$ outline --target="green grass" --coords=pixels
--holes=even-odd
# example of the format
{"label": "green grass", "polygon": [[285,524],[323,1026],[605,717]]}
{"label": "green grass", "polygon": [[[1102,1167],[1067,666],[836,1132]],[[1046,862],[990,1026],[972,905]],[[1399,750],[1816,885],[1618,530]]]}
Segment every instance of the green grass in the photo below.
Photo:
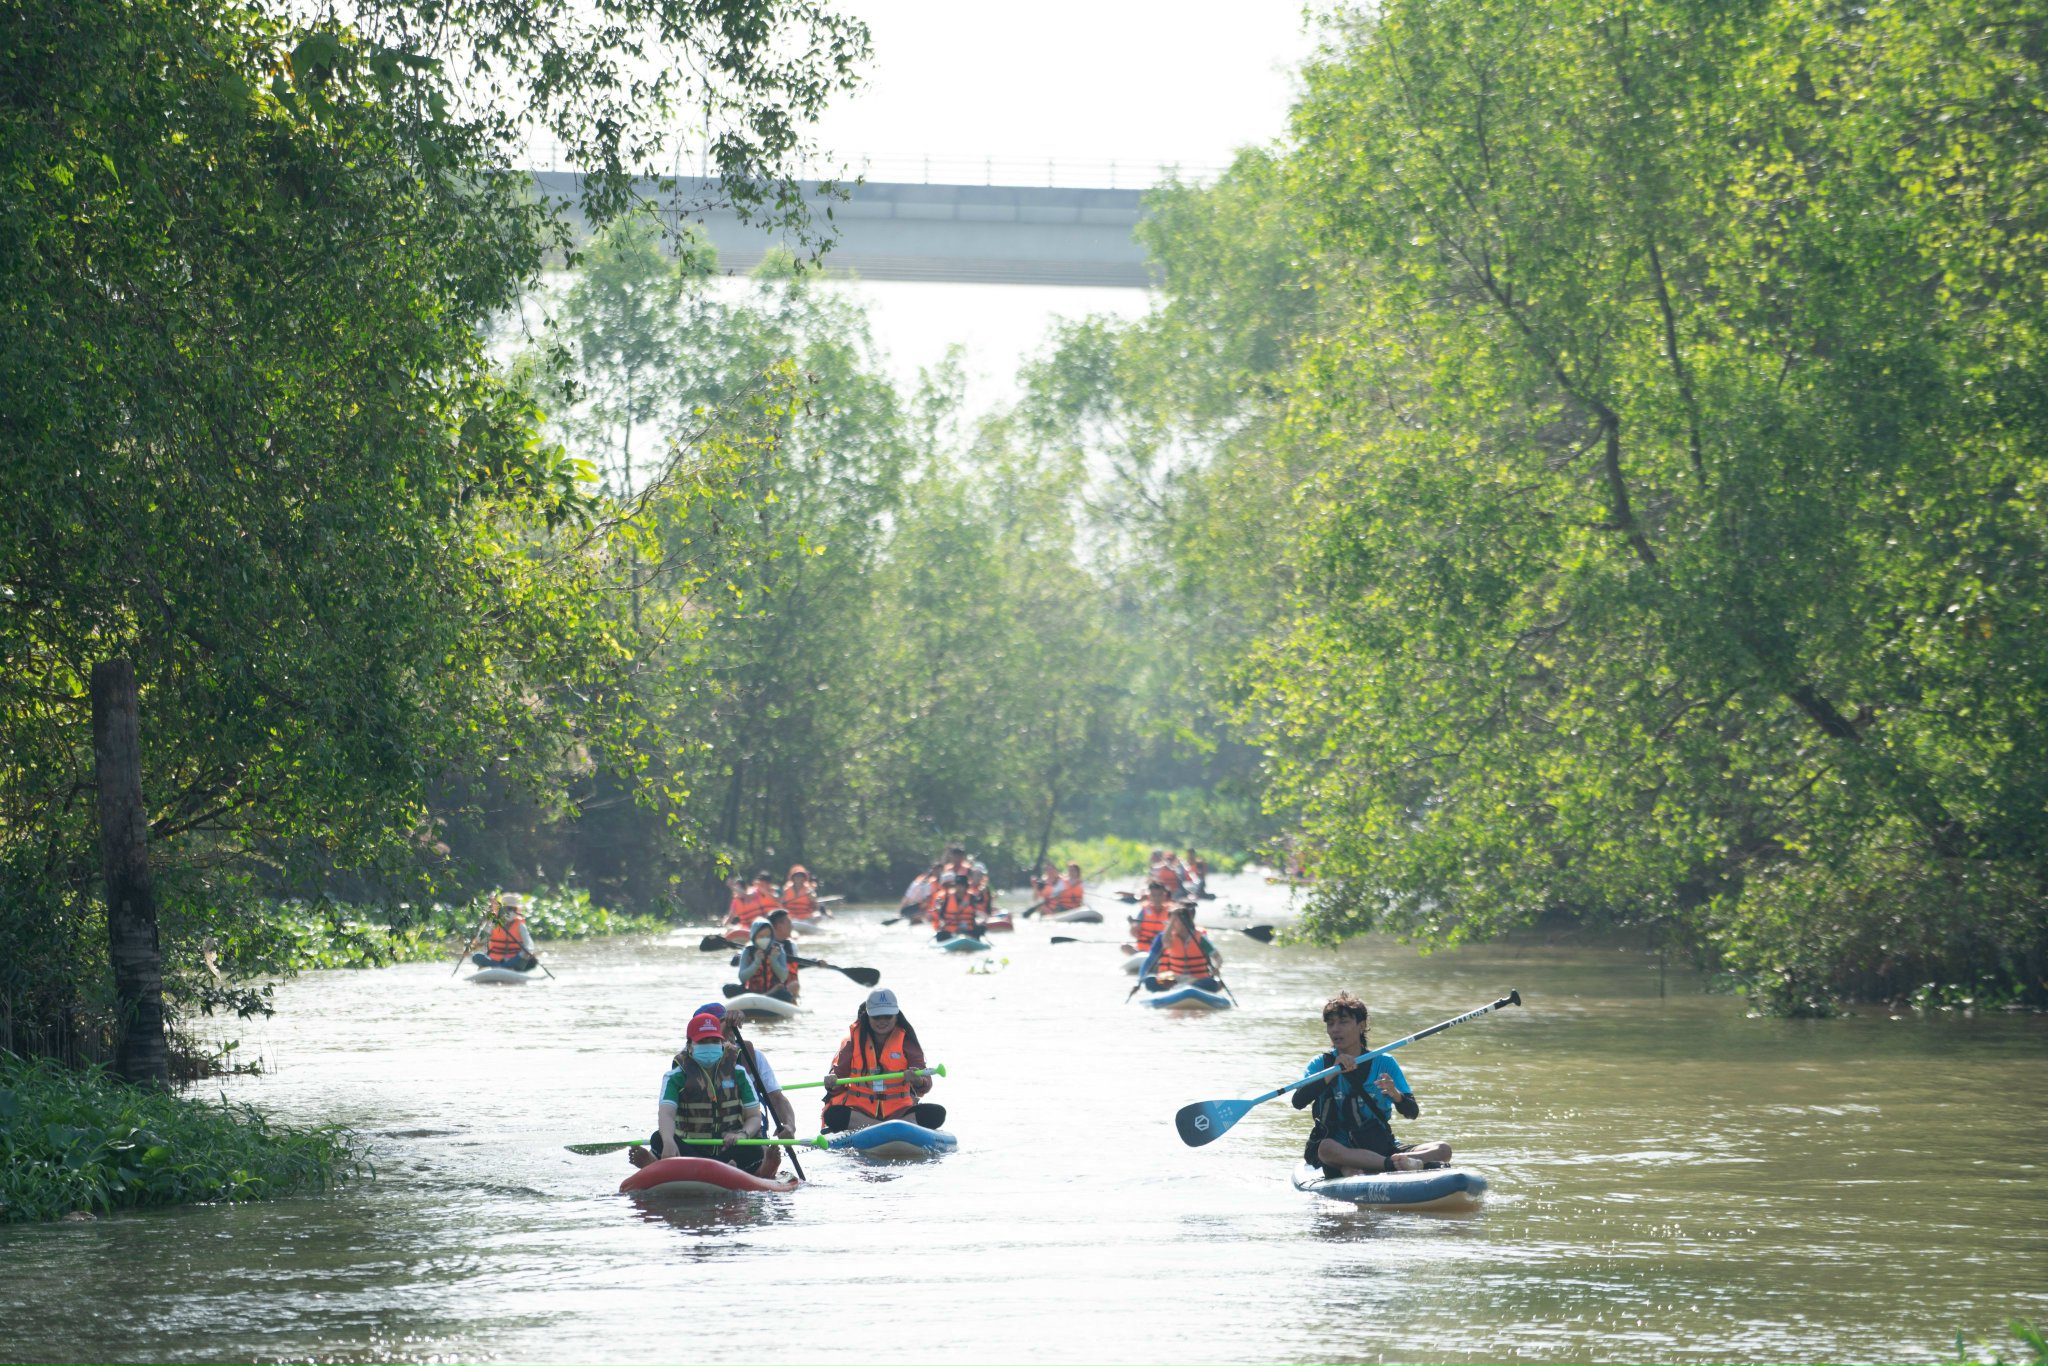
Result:
{"label": "green grass", "polygon": [[74,1072],[47,1060],[30,1061],[0,1051],[0,1223],[52,1220],[78,1212],[101,1214],[126,1208],[220,1201],[245,1201],[326,1188],[367,1172],[355,1134],[339,1127],[301,1129],[277,1124],[253,1108],[183,1098],[174,1094],[130,1087],[97,1067]]}
{"label": "green grass", "polygon": [[1954,1359],[1945,1366],[2048,1366],[2048,1339],[2039,1326],[2029,1321],[2016,1318],[2008,1321],[2007,1328],[2024,1350],[2022,1355],[2010,1361],[2002,1352],[1980,1341],[1974,1354],[1966,1345],[1960,1331],[1956,1334]]}

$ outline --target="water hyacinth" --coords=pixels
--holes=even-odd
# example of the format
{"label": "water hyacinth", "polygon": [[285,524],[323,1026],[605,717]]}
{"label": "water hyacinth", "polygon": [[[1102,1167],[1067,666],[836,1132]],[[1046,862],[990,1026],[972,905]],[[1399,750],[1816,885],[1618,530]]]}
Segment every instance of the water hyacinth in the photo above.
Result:
{"label": "water hyacinth", "polygon": [[368,1171],[356,1134],[337,1125],[303,1129],[279,1124],[252,1108],[129,1087],[99,1068],[72,1071],[46,1060],[31,1061],[0,1052],[0,1223],[52,1220],[80,1212],[103,1214],[120,1209],[186,1203],[252,1200],[325,1189]]}

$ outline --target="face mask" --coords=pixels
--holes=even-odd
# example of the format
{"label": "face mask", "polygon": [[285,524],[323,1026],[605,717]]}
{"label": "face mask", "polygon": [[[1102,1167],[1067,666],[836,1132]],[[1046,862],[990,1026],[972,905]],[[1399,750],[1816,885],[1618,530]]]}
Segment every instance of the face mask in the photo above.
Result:
{"label": "face mask", "polygon": [[724,1051],[723,1045],[718,1043],[700,1043],[692,1046],[690,1052],[693,1059],[701,1065],[708,1068],[722,1060]]}

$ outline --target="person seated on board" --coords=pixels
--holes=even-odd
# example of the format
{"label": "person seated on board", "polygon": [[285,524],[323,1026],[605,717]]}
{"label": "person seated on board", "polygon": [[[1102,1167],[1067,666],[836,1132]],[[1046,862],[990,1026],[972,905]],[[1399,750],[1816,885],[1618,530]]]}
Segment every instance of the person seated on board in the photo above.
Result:
{"label": "person seated on board", "polygon": [[903,920],[915,922],[925,918],[929,902],[936,894],[942,869],[942,864],[935,862],[911,883],[902,896],[898,914]]}
{"label": "person seated on board", "polygon": [[992,890],[987,872],[975,872],[970,874],[966,884],[966,894],[975,921],[979,924],[984,924],[992,918],[994,910]]}
{"label": "person seated on board", "polygon": [[794,1003],[798,984],[795,967],[789,962],[790,950],[776,938],[774,920],[765,917],[754,922],[750,930],[750,940],[733,962],[743,991]]}
{"label": "person seated on board", "polygon": [[1081,867],[1078,862],[1069,862],[1066,867],[1065,875],[1059,882],[1053,905],[1049,908],[1054,914],[1083,908],[1086,894]]}
{"label": "person seated on board", "polygon": [[981,928],[976,900],[965,874],[945,873],[941,875],[940,891],[931,904],[929,921],[935,928],[935,938],[942,939],[960,935],[977,936]]}
{"label": "person seated on board", "polygon": [[[769,1058],[743,1035],[740,1013],[729,1010],[724,1002],[710,1002],[699,1007],[696,1014],[713,1016],[721,1021],[724,1040],[730,1058],[738,1069],[744,1073],[767,1110],[748,1137],[769,1137],[769,1116],[773,1121],[773,1136],[782,1139],[794,1138],[796,1121],[793,1106],[781,1088]],[[779,1166],[780,1149],[764,1148],[765,1155],[754,1174],[765,1177],[773,1175]]]}
{"label": "person seated on board", "polygon": [[802,865],[795,865],[791,869],[781,895],[780,904],[794,919],[807,920],[818,917],[822,912],[815,885],[807,871]]}
{"label": "person seated on board", "polygon": [[1165,882],[1155,878],[1147,883],[1145,900],[1141,902],[1138,913],[1130,918],[1135,950],[1139,952],[1149,951],[1165,928],[1174,911]]}
{"label": "person seated on board", "polygon": [[915,1030],[901,1011],[894,991],[876,987],[861,1007],[827,1074],[821,1128],[827,1134],[862,1128],[887,1120],[904,1119],[929,1129],[940,1129],[946,1117],[945,1106],[917,1099],[930,1091],[934,1079],[923,1075],[841,1085],[839,1079],[926,1068],[925,1055]]}
{"label": "person seated on board", "polygon": [[[686,1044],[663,1077],[657,1105],[657,1126],[646,1146],[635,1145],[627,1150],[628,1160],[637,1168],[669,1156],[699,1156],[721,1161],[750,1172],[758,1172],[768,1148],[737,1146],[741,1139],[755,1135],[762,1110],[751,1077],[740,1071],[725,1045],[723,1020],[709,1013],[693,1015],[686,1030]],[[719,1143],[685,1144],[680,1139],[717,1139]]]}
{"label": "person seated on board", "polygon": [[1419,1117],[1419,1106],[1398,1063],[1389,1055],[1374,1056],[1364,1068],[1357,1064],[1370,1050],[1367,1039],[1369,1011],[1363,1001],[1349,992],[1341,992],[1326,1002],[1321,1013],[1332,1048],[1310,1061],[1304,1076],[1336,1064],[1342,1071],[1292,1091],[1294,1108],[1311,1108],[1313,1124],[1304,1149],[1304,1161],[1321,1166],[1326,1177],[1387,1171],[1409,1171],[1449,1164],[1452,1154],[1448,1143],[1398,1143],[1389,1125],[1394,1112],[1409,1120]]}
{"label": "person seated on board", "polygon": [[523,972],[531,971],[537,964],[537,953],[524,918],[525,899],[516,893],[493,896],[488,917],[491,928],[484,950],[472,954],[472,962],[480,967],[502,968]]}
{"label": "person seated on board", "polygon": [[782,905],[776,894],[772,877],[765,869],[756,872],[748,889],[734,902],[728,917],[730,923],[749,928],[753,923]]}
{"label": "person seated on board", "polygon": [[1221,988],[1218,976],[1223,958],[1207,938],[1195,928],[1193,909],[1176,905],[1170,911],[1164,929],[1153,942],[1140,969],[1140,982],[1147,990],[1158,991],[1169,985],[1190,986],[1213,992]]}
{"label": "person seated on board", "polygon": [[1191,887],[1191,894],[1198,899],[1213,899],[1213,894],[1208,891],[1206,884],[1208,869],[1206,861],[1199,856],[1195,848],[1190,845],[1183,863],[1189,874]]}
{"label": "person seated on board", "polygon": [[786,909],[778,909],[769,913],[764,922],[771,926],[776,944],[782,951],[788,974],[784,984],[790,1000],[794,1003],[800,993],[800,972],[801,962],[793,935],[793,918]]}

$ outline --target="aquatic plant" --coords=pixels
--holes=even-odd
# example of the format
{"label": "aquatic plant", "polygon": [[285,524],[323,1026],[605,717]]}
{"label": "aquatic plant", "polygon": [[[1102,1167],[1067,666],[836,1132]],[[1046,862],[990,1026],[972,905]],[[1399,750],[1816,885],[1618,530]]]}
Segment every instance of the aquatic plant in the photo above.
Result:
{"label": "aquatic plant", "polygon": [[0,1052],[0,1223],[56,1219],[80,1213],[101,1214],[124,1208],[218,1201],[248,1201],[328,1187],[368,1172],[356,1135],[338,1126],[300,1128],[279,1124],[252,1107],[182,1097],[170,1092],[131,1087],[97,1066],[73,1071],[46,1059],[33,1061]]}
{"label": "aquatic plant", "polygon": [[1960,1330],[1956,1333],[1954,1358],[1942,1366],[2048,1366],[2048,1337],[2036,1323],[2015,1317],[2007,1322],[2007,1329],[2026,1349],[2026,1356],[2011,1361],[2000,1351],[1980,1339],[1976,1344],[1976,1354],[1966,1345]]}

